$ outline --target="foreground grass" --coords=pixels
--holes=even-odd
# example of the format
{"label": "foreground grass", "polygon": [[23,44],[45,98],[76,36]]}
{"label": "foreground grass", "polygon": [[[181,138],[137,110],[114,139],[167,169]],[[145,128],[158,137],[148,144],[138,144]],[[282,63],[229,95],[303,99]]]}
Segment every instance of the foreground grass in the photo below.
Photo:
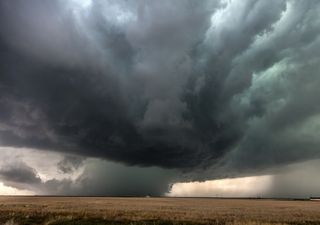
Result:
{"label": "foreground grass", "polygon": [[142,220],[138,221],[122,220],[117,221],[100,218],[76,217],[72,216],[60,215],[34,215],[30,216],[16,213],[14,215],[10,213],[6,215],[0,215],[0,224],[7,225],[202,225],[206,224],[217,225],[320,225],[320,221],[307,221],[309,220],[290,222],[291,221],[286,222],[266,221],[237,220],[215,219],[217,220],[197,222],[191,221],[176,221],[154,220]]}
{"label": "foreground grass", "polygon": [[79,217],[77,218],[67,217],[63,218],[60,216],[52,216],[52,215],[44,217],[42,216],[33,216],[29,217],[29,216],[16,215],[14,216],[5,216],[0,218],[0,224],[9,225],[200,225],[204,223],[200,223],[181,221],[164,221],[160,220],[140,221],[125,221],[127,220],[119,221],[113,221],[105,219],[99,218],[83,218]]}
{"label": "foreground grass", "polygon": [[302,201],[247,200],[225,199],[183,199],[161,198],[101,198],[41,197],[0,197],[0,225],[91,225],[95,224],[100,225],[201,225],[205,224],[220,225],[299,225],[320,225],[320,202]]}

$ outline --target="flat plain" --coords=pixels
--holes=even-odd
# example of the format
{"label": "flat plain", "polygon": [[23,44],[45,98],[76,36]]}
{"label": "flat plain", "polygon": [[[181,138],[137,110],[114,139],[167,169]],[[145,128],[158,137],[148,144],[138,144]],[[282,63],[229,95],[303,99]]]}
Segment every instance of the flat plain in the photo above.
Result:
{"label": "flat plain", "polygon": [[47,225],[70,224],[76,225],[107,224],[129,224],[133,225],[144,224],[160,225],[173,224],[218,224],[225,225],[232,224],[253,224],[320,224],[320,201],[314,201],[273,200],[263,199],[226,199],[204,198],[121,198],[99,197],[28,197],[24,196],[18,197],[8,197],[2,196],[0,199],[0,224],[11,225],[43,224]]}

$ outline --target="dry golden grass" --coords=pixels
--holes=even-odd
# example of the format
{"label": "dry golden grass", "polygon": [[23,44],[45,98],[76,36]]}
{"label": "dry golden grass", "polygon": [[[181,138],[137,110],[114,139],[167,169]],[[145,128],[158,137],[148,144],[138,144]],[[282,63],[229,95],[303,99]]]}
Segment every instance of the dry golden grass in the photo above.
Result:
{"label": "dry golden grass", "polygon": [[0,197],[0,223],[9,225],[22,224],[114,224],[109,221],[115,221],[115,224],[197,224],[201,223],[208,224],[223,224],[238,225],[249,224],[253,225],[262,224],[320,224],[320,202],[308,201],[260,200],[234,199],[183,198],[118,198],[96,197]]}

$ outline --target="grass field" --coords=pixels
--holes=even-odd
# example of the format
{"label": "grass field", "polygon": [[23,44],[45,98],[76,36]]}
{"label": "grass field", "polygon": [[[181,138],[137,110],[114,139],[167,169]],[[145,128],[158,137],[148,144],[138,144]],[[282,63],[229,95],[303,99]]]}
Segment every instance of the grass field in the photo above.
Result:
{"label": "grass field", "polygon": [[235,225],[249,224],[253,225],[260,224],[320,224],[320,202],[314,201],[295,201],[252,199],[220,199],[198,198],[118,198],[96,197],[0,197],[0,224],[10,225],[35,224],[57,225],[60,224],[66,225],[117,224],[129,224],[133,225],[144,224],[160,225],[179,224],[217,224],[226,225],[230,224]]}

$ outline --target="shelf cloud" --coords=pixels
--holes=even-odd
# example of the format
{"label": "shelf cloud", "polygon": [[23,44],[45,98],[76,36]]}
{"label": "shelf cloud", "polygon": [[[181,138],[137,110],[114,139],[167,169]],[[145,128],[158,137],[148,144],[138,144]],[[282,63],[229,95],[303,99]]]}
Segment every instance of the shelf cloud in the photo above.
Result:
{"label": "shelf cloud", "polygon": [[[318,0],[300,1],[296,0],[164,1],[101,1],[1,0],[0,5],[0,147],[27,148],[57,152],[68,155],[75,155],[80,158],[68,157],[58,165],[60,172],[69,173],[81,167],[86,157],[105,159],[132,166],[173,169],[189,174],[187,179],[198,180],[260,174],[266,170],[320,157],[320,106],[319,101],[320,87],[320,4]],[[0,170],[0,178],[14,177],[22,182],[30,178],[32,182],[40,182],[28,166],[20,163],[18,167]]]}

